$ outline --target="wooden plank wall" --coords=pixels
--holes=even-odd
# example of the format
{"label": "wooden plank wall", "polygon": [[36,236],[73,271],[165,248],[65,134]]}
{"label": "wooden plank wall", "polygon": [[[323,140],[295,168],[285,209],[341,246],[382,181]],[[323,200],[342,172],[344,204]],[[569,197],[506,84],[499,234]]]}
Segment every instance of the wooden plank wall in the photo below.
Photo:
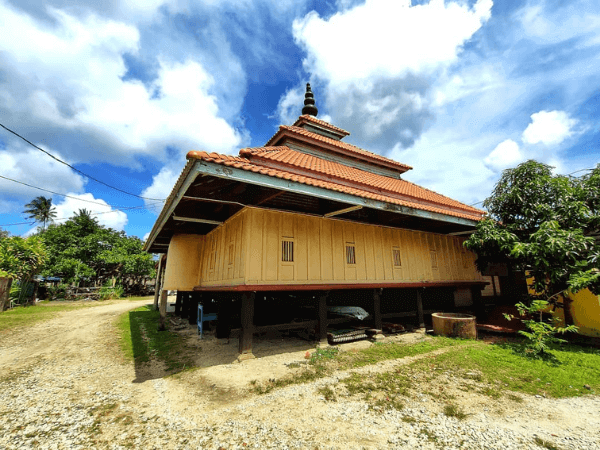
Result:
{"label": "wooden plank wall", "polygon": [[227,285],[243,284],[246,259],[246,246],[247,238],[243,234],[250,229],[245,229],[244,224],[247,210],[243,210],[206,235],[199,269],[196,273],[198,282],[196,284],[216,286]]}
{"label": "wooden plank wall", "polygon": [[[483,280],[474,265],[475,255],[462,247],[462,239],[451,236],[353,223],[341,220],[329,219],[246,207],[237,217],[235,236],[245,237],[245,270],[235,271],[234,278],[245,277],[245,284],[284,284],[370,282],[473,281]],[[282,262],[282,240],[293,242],[294,262]],[[229,278],[215,276],[204,269],[202,279],[203,287]],[[347,263],[346,246],[354,246],[355,264]],[[393,249],[400,251],[400,266],[394,265]],[[241,222],[245,228],[245,232],[238,230]],[[229,225],[229,221],[214,232]],[[222,237],[227,231],[221,231]]]}

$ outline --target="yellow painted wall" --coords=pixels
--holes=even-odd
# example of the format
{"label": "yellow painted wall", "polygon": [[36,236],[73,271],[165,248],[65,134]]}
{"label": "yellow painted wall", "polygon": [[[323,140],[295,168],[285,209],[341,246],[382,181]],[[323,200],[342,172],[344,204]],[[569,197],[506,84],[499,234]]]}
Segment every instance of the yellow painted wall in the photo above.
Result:
{"label": "yellow painted wall", "polygon": [[205,236],[204,246],[200,259],[200,265],[192,270],[196,280],[195,285],[209,285],[213,286],[242,284],[244,280],[245,257],[246,249],[244,243],[249,239],[244,233],[249,230],[244,230],[245,210],[243,210]]}
{"label": "yellow painted wall", "polygon": [[[584,289],[576,293],[570,293],[569,297],[571,301],[569,304],[570,312],[573,320],[573,324],[578,327],[578,333],[585,336],[596,337],[600,337],[600,296],[597,296],[587,289]],[[564,310],[561,308],[555,308],[554,313],[555,317],[559,319],[559,326],[565,326]],[[533,278],[528,276],[527,280],[529,293],[534,295],[535,291],[532,288]],[[563,297],[558,300],[563,303]],[[550,306],[549,311],[553,310]]]}
{"label": "yellow painted wall", "polygon": [[200,258],[203,253],[203,244],[204,236],[183,234],[173,236],[169,244],[163,289],[168,290],[184,290],[191,291],[198,283],[198,272],[200,265]]}
{"label": "yellow painted wall", "polygon": [[600,337],[600,297],[595,295],[587,289],[585,289],[573,294],[568,295],[573,301],[570,306],[573,319],[575,325],[578,326],[580,334],[588,336]]}
{"label": "yellow painted wall", "polygon": [[[296,284],[317,283],[329,284],[355,282],[359,283],[390,282],[451,281],[481,281],[482,277],[476,270],[474,263],[475,255],[462,247],[462,240],[458,237],[354,223],[345,221],[247,207],[240,215],[243,219],[247,241],[243,244],[247,248],[246,257],[245,284]],[[282,262],[282,240],[292,241],[294,248],[294,262]],[[346,245],[354,246],[355,264],[347,264]],[[401,266],[394,266],[393,248],[400,252]],[[202,276],[202,286],[213,285],[213,280]]]}
{"label": "yellow painted wall", "polygon": [[[596,337],[600,337],[600,297],[593,294],[587,288],[576,293],[568,294],[571,300],[570,309],[574,324],[578,327],[578,333],[585,336]],[[556,308],[555,315],[560,321],[560,325],[564,327],[564,312],[562,308]]]}

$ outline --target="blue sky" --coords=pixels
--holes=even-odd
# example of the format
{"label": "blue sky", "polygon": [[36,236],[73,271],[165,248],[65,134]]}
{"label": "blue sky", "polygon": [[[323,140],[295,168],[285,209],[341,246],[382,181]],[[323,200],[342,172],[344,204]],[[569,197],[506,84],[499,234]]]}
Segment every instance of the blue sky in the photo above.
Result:
{"label": "blue sky", "polygon": [[487,197],[503,170],[531,158],[554,165],[559,174],[592,167],[600,161],[600,4],[596,1],[493,1],[275,0],[111,0],[107,2],[58,0],[0,0],[0,122],[88,175],[135,195],[128,195],[91,181],[0,128],[0,175],[72,197],[64,197],[0,179],[0,227],[18,236],[32,231],[22,213],[24,204],[39,195],[51,196],[62,221],[82,207],[94,212],[101,223],[143,238],[150,230],[162,205],[157,199],[167,198],[190,149],[235,154],[243,147],[263,145],[281,124],[292,124],[301,111],[305,82],[312,82],[320,117],[351,132],[346,141],[413,166],[404,178],[472,205]]}

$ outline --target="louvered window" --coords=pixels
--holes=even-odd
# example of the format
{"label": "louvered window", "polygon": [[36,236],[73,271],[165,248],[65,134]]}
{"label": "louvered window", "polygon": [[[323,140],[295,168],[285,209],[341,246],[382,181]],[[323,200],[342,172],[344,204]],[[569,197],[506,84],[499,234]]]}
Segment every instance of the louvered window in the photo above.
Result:
{"label": "louvered window", "polygon": [[400,249],[397,247],[393,247],[392,249],[393,263],[395,267],[401,267],[401,256]]}
{"label": "louvered window", "polygon": [[215,269],[216,261],[216,241],[213,236],[211,240],[211,251],[209,263],[209,270],[211,270],[211,271]]}
{"label": "louvered window", "polygon": [[231,265],[233,264],[234,260],[234,244],[233,242],[229,244],[228,255],[228,264]]}
{"label": "louvered window", "polygon": [[356,264],[355,242],[347,242],[346,245],[346,263],[352,265]]}
{"label": "louvered window", "polygon": [[432,251],[430,253],[431,260],[431,264],[432,268],[436,269],[438,268],[437,253],[438,252]]}
{"label": "louvered window", "polygon": [[294,244],[293,240],[282,239],[282,262],[293,262],[294,260]]}

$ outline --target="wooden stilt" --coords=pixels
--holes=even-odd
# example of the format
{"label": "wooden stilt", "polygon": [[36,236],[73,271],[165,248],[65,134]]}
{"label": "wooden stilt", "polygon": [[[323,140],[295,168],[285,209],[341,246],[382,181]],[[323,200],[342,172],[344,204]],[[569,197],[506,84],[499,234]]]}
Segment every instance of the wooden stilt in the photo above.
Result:
{"label": "wooden stilt", "polygon": [[197,316],[199,297],[201,294],[198,292],[188,292],[189,304],[189,309],[188,307],[189,314],[188,318],[189,324],[193,325],[197,324]]}
{"label": "wooden stilt", "polygon": [[159,299],[161,292],[163,272],[163,269],[166,258],[166,255],[162,254],[159,257],[159,264],[158,269],[156,274],[155,291],[154,301],[153,305],[155,310],[159,309]]}
{"label": "wooden stilt", "polygon": [[317,320],[317,340],[324,344],[327,343],[327,327],[328,323],[327,318],[327,307],[326,303],[328,292],[324,292],[318,297]]}
{"label": "wooden stilt", "polygon": [[183,292],[179,290],[177,290],[176,299],[175,310],[175,314],[181,317],[182,313]]}
{"label": "wooden stilt", "polygon": [[255,358],[252,352],[252,339],[254,326],[253,322],[255,294],[254,292],[246,292],[242,294],[241,309],[241,324],[242,328],[239,343],[239,349],[240,355],[238,358],[239,361]]}
{"label": "wooden stilt", "polygon": [[374,328],[380,330],[382,329],[381,302],[381,294],[380,296],[381,289],[375,289],[373,296],[373,305],[374,315],[373,313],[374,321]]}
{"label": "wooden stilt", "polygon": [[421,289],[417,289],[417,315],[419,323],[419,328],[424,328],[425,327],[424,318],[423,306],[422,295],[422,291]]}
{"label": "wooden stilt", "polygon": [[231,332],[231,308],[232,304],[231,299],[227,298],[218,298],[217,311],[217,322],[216,335],[217,339],[225,339],[229,340]]}
{"label": "wooden stilt", "polygon": [[485,308],[485,304],[482,297],[481,292],[481,287],[473,286],[471,289],[472,299],[473,305],[473,309],[477,319],[479,320],[483,320],[486,314]]}
{"label": "wooden stilt", "polygon": [[166,317],[167,301],[167,297],[168,291],[166,290],[162,290],[160,296],[160,301],[159,308],[160,314],[158,330],[162,331],[166,330]]}
{"label": "wooden stilt", "polygon": [[182,294],[181,318],[184,319],[189,318],[190,299],[189,292],[183,291]]}

